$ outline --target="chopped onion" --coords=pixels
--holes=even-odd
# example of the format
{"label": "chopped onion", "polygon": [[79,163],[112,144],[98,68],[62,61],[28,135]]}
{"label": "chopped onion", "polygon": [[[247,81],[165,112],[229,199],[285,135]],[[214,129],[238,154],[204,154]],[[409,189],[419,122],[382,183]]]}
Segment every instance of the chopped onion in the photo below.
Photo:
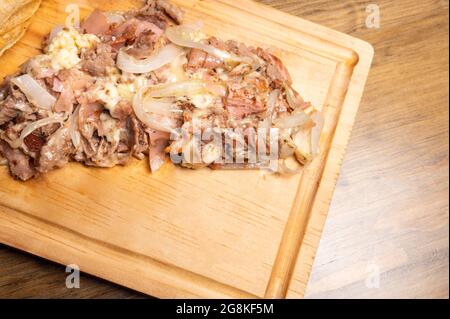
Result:
{"label": "chopped onion", "polygon": [[245,61],[251,60],[250,62],[254,61],[250,58],[246,57],[242,58],[237,56],[233,54],[219,49],[211,45],[206,44],[199,42],[196,38],[197,26],[193,25],[180,25],[178,26],[174,26],[166,29],[166,35],[169,40],[174,43],[178,45],[183,47],[194,48],[199,49],[211,55],[213,55],[227,62],[235,62],[239,63]]}
{"label": "chopped onion", "polygon": [[173,44],[169,44],[161,49],[154,55],[142,60],[136,58],[126,53],[124,49],[121,49],[118,54],[117,61],[117,67],[125,72],[132,73],[147,73],[158,69],[172,62],[185,51],[181,48]]}
{"label": "chopped onion", "polygon": [[136,94],[133,103],[133,109],[138,119],[150,128],[159,131],[177,134],[176,130],[169,125],[165,123],[159,121],[154,117],[148,114],[145,110],[143,106],[143,92],[149,88],[144,87],[139,90]]}
{"label": "chopped onion", "polygon": [[34,122],[30,124],[23,129],[19,138],[11,143],[10,143],[13,148],[19,148],[22,144],[25,138],[36,130],[42,127],[52,124],[58,123],[62,124],[64,122],[64,118],[62,116],[58,115],[54,115]]}
{"label": "chopped onion", "polygon": [[72,115],[70,122],[70,126],[69,130],[72,142],[76,150],[77,149],[78,149],[81,144],[81,138],[80,133],[78,130],[79,127],[78,122],[80,106],[79,104]]}
{"label": "chopped onion", "polygon": [[302,112],[294,112],[284,117],[276,119],[274,121],[275,126],[281,129],[285,129],[296,128],[301,126],[309,122],[310,118],[306,113]]}
{"label": "chopped onion", "polygon": [[48,110],[51,110],[57,99],[53,96],[45,89],[34,79],[28,74],[24,74],[12,79],[11,82],[20,88],[20,89],[31,103],[40,108]]}
{"label": "chopped onion", "polygon": [[312,155],[315,156],[318,154],[319,150],[319,144],[320,138],[324,125],[324,117],[322,113],[318,111],[315,111],[311,116],[311,118],[315,124],[316,125],[312,128],[311,135],[311,143]]}

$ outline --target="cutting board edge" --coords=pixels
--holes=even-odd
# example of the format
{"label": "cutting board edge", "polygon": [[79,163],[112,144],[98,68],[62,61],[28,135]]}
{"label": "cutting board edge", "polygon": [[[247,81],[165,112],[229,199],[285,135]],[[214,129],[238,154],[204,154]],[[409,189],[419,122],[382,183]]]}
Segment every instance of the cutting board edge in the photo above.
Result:
{"label": "cutting board edge", "polygon": [[[353,50],[358,54],[360,61],[359,61],[361,64],[361,48],[365,47],[364,48],[363,52],[364,50],[365,58],[363,59],[367,60],[371,50],[371,55],[370,60],[372,60],[373,54],[373,47],[368,43],[358,39],[345,35],[349,41],[352,40],[354,45]],[[336,165],[335,169],[338,175],[342,162],[342,159],[341,159],[337,166]],[[356,115],[358,107],[359,107],[359,100],[354,106],[354,115]],[[336,185],[334,182],[333,189],[327,193],[329,193],[330,200],[331,198]],[[32,253],[34,253],[28,249],[19,247],[15,247],[17,248],[26,250]],[[53,258],[48,258],[59,262],[56,260],[60,256],[57,256]],[[147,290],[145,290],[137,289],[148,293],[154,294],[153,293],[155,292],[147,292]],[[310,223],[308,223],[306,233],[310,228]],[[361,88],[361,95],[364,85],[360,84]],[[342,158],[345,154],[345,148],[342,152]],[[318,27],[325,29],[327,29],[327,28],[320,26],[315,25]],[[367,72],[368,73],[370,66],[370,62],[368,67]],[[95,275],[96,275],[95,272],[89,272],[91,273]],[[3,242],[3,238],[1,238],[0,242]],[[107,276],[102,276],[103,278],[107,278],[108,280]],[[195,297],[195,293],[190,296]],[[347,145],[348,139],[347,139],[346,143],[343,144]],[[174,296],[169,294],[167,297]],[[117,278],[116,280],[111,280],[117,282],[118,282]],[[294,17],[293,18],[299,19],[301,18]],[[366,79],[368,74],[365,75]],[[11,246],[15,246],[12,243]],[[163,294],[161,295],[160,293],[160,296],[164,296]],[[301,19],[303,21],[307,21],[302,19]],[[348,125],[346,129],[348,130]],[[321,230],[323,228],[323,224],[322,226]],[[125,285],[129,286],[129,284]],[[351,131],[351,126],[350,129]]]}
{"label": "cutting board edge", "polygon": [[[349,88],[346,99],[342,108],[342,114],[337,125],[335,137],[339,135],[343,146],[333,150],[331,150],[335,163],[327,163],[325,167],[327,181],[322,181],[323,183],[317,190],[316,196],[320,195],[322,199],[320,203],[314,203],[307,225],[302,245],[299,250],[293,275],[290,281],[288,290],[286,296],[287,299],[304,298],[306,293],[308,283],[318,249],[321,237],[329,211],[330,206],[348,147],[354,126],[356,117],[359,110],[365,87],[368,78],[375,54],[374,46],[367,41],[344,34],[347,38],[343,40],[355,51],[358,56],[358,63],[355,68]],[[323,187],[326,183],[328,187]]]}

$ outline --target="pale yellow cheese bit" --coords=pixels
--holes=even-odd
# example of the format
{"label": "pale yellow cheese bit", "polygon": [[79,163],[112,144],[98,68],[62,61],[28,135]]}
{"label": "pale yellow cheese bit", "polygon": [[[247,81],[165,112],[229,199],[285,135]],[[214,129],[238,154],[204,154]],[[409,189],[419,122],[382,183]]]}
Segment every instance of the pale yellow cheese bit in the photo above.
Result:
{"label": "pale yellow cheese bit", "polygon": [[100,39],[96,36],[92,34],[80,34],[76,29],[72,28],[62,30],[58,33],[47,47],[46,52],[52,59],[52,68],[56,70],[67,69],[76,66],[80,61],[80,57],[81,49],[86,48],[90,48],[95,43],[100,42]]}
{"label": "pale yellow cheese bit", "polygon": [[110,82],[105,82],[104,85],[97,87],[93,92],[93,97],[99,101],[103,102],[105,107],[106,108],[112,112],[113,112],[116,106],[119,102],[121,99],[117,88],[114,83]]}

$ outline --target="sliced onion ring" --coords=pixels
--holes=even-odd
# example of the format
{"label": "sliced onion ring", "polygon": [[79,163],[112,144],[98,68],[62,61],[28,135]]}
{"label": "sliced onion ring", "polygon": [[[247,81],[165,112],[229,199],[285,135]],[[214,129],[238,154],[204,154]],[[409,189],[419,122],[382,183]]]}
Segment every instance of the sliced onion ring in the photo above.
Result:
{"label": "sliced onion ring", "polygon": [[143,86],[136,94],[134,98],[133,105],[133,109],[138,119],[150,128],[154,130],[171,133],[177,134],[176,130],[170,126],[163,123],[161,123],[145,111],[143,104],[143,96],[144,92],[149,88]]}
{"label": "sliced onion ring", "polygon": [[297,128],[309,122],[310,118],[306,113],[302,112],[294,112],[284,117],[280,118],[274,120],[274,123],[277,128],[284,129]]}
{"label": "sliced onion ring", "polygon": [[294,110],[298,108],[301,108],[305,103],[303,99],[299,96],[296,95],[291,88],[286,85],[285,84],[286,99],[290,107]]}
{"label": "sliced onion ring", "polygon": [[209,91],[207,83],[203,81],[199,80],[188,80],[179,82],[166,84],[164,85],[151,87],[148,92],[148,96],[153,97],[171,97],[190,96],[198,94],[205,93]]}
{"label": "sliced onion ring", "polygon": [[116,23],[114,24],[119,24],[125,22],[125,18],[121,13],[117,12],[105,12],[104,14],[106,17],[108,23],[111,24]]}
{"label": "sliced onion ring", "polygon": [[196,41],[194,33],[198,31],[200,25],[180,25],[167,28],[165,33],[168,39],[172,42],[178,45],[183,47],[194,48],[199,49],[209,54],[217,57],[226,62],[237,63],[246,62],[251,63],[254,61],[248,57],[241,58],[233,54],[217,48],[211,45],[206,44]]}
{"label": "sliced onion ring", "polygon": [[117,61],[117,67],[125,72],[132,73],[147,73],[158,69],[172,62],[185,51],[181,48],[173,44],[169,44],[161,49],[154,55],[142,60],[134,58],[134,57],[126,53],[124,49],[121,49],[118,54]]}
{"label": "sliced onion ring", "polygon": [[48,125],[57,123],[61,124],[65,121],[64,120],[63,116],[59,115],[54,115],[34,122],[25,127],[22,131],[20,137],[16,140],[15,140],[10,143],[11,147],[16,148],[18,148],[22,145],[25,138],[36,130],[40,128]]}
{"label": "sliced onion ring", "polygon": [[51,110],[57,99],[53,96],[45,89],[34,79],[28,74],[24,74],[15,78],[11,79],[11,82],[17,86],[25,95],[30,102],[31,103],[40,108],[48,110]]}
{"label": "sliced onion ring", "polygon": [[78,149],[81,144],[81,138],[80,133],[78,130],[79,125],[78,124],[78,119],[79,115],[80,105],[78,105],[71,117],[70,122],[70,126],[69,130],[72,142],[76,150],[77,149]]}
{"label": "sliced onion ring", "polygon": [[315,156],[318,154],[319,150],[319,144],[320,138],[324,125],[324,117],[322,113],[323,112],[315,111],[311,116],[311,118],[315,124],[316,125],[312,128],[311,135],[311,145],[312,155]]}
{"label": "sliced onion ring", "polygon": [[174,101],[161,101],[154,99],[149,98],[145,99],[144,97],[143,106],[144,110],[147,112],[153,113],[165,116],[171,116],[171,117],[179,115],[183,113],[183,110],[180,109],[175,106]]}

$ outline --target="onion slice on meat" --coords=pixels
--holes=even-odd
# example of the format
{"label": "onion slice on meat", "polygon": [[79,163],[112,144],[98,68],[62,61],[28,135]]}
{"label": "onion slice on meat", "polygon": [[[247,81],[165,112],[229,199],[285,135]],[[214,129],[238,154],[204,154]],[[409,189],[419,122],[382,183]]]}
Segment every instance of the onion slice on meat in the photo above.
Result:
{"label": "onion slice on meat", "polygon": [[305,103],[303,99],[299,96],[296,95],[291,88],[286,85],[285,87],[286,99],[288,103],[289,106],[294,110],[298,108],[301,108]]}
{"label": "onion slice on meat", "polygon": [[20,88],[20,89],[31,103],[40,108],[48,110],[51,110],[57,99],[53,96],[45,89],[34,79],[28,74],[24,74],[15,78],[11,79],[11,82]]}
{"label": "onion slice on meat", "polygon": [[124,22],[125,22],[125,18],[121,13],[117,12],[105,12],[104,14],[106,17],[108,23],[111,24],[115,23],[116,24],[120,24]]}
{"label": "onion slice on meat", "polygon": [[199,49],[209,54],[217,57],[227,62],[236,63],[240,63],[249,60],[253,60],[250,58],[241,58],[233,54],[223,50],[221,50],[211,45],[199,42],[196,38],[196,34],[202,26],[199,24],[191,25],[183,25],[175,26],[167,28],[165,33],[167,37],[171,42],[183,47],[194,48]]}
{"label": "onion slice on meat", "polygon": [[175,133],[176,135],[176,130],[172,127],[157,120],[145,111],[144,106],[143,95],[144,91],[148,89],[148,87],[142,87],[136,94],[133,101],[133,109],[138,119],[143,123],[150,128],[154,130],[171,133]]}
{"label": "onion slice on meat", "polygon": [[58,123],[62,124],[64,122],[64,118],[60,115],[52,115],[52,116],[36,121],[30,124],[23,129],[20,136],[17,140],[11,141],[13,142],[9,144],[14,148],[18,148],[22,145],[25,138],[36,130],[42,127],[52,124]]}
{"label": "onion slice on meat", "polygon": [[183,110],[177,108],[173,101],[163,101],[155,99],[150,98],[148,99],[144,99],[143,106],[144,110],[147,112],[153,113],[165,116],[171,116],[169,117],[177,116],[183,113]]}
{"label": "onion slice on meat", "polygon": [[147,73],[158,69],[172,62],[184,52],[182,48],[173,44],[169,44],[161,49],[155,54],[145,59],[137,59],[130,55],[125,52],[125,50],[121,49],[118,54],[117,61],[117,67],[125,72],[132,73]]}
{"label": "onion slice on meat", "polygon": [[171,83],[159,86],[155,86],[149,89],[148,96],[153,97],[171,97],[190,96],[198,94],[207,93],[208,91],[208,85],[206,82],[199,80],[189,80],[173,83]]}
{"label": "onion slice on meat", "polygon": [[277,128],[284,129],[297,128],[307,123],[311,120],[310,118],[305,112],[301,111],[296,111],[298,112],[293,112],[290,114],[284,117],[280,118],[274,120],[274,123]]}
{"label": "onion slice on meat", "polygon": [[319,150],[319,144],[320,138],[324,125],[324,117],[322,113],[323,112],[315,111],[311,116],[312,121],[316,124],[315,125],[312,129],[311,134],[311,147],[312,155],[315,156],[318,154]]}
{"label": "onion slice on meat", "polygon": [[70,126],[69,130],[72,142],[76,150],[77,149],[78,149],[81,144],[81,136],[79,131],[78,130],[79,125],[78,124],[80,105],[78,105],[71,117],[70,122]]}

